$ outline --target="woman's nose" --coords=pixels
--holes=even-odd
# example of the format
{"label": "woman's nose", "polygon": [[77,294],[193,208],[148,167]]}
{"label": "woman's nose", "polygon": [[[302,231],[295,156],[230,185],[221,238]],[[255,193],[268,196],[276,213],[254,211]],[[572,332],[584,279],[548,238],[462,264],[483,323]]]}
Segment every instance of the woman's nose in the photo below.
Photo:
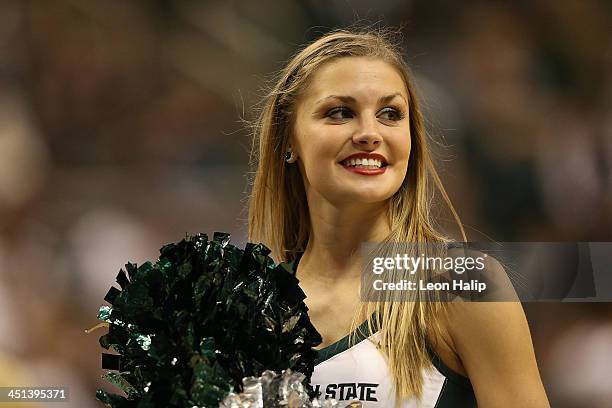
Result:
{"label": "woman's nose", "polygon": [[378,120],[374,117],[362,117],[359,123],[359,129],[357,129],[353,137],[353,142],[360,145],[365,146],[376,146],[380,144],[382,140],[378,127]]}

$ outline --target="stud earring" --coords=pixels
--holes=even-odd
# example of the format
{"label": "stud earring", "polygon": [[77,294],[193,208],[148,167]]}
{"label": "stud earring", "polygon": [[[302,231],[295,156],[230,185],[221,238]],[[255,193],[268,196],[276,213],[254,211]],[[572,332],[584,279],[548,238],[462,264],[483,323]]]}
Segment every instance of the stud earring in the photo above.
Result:
{"label": "stud earring", "polygon": [[295,162],[296,158],[294,153],[291,148],[288,148],[285,154],[285,160],[287,163],[291,163]]}

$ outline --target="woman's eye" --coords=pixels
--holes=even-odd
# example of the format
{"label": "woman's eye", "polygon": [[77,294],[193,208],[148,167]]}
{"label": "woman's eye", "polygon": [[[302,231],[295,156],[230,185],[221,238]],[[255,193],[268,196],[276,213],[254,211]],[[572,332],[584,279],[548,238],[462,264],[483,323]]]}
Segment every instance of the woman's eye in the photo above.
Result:
{"label": "woman's eye", "polygon": [[328,117],[334,119],[344,119],[351,116],[353,114],[352,113],[348,108],[344,107],[337,107],[332,109],[325,115]]}
{"label": "woman's eye", "polygon": [[385,108],[381,111],[381,115],[387,115],[386,119],[394,121],[398,121],[402,119],[403,119],[404,115],[402,112],[394,108]]}
{"label": "woman's eye", "polygon": [[[335,107],[327,112],[325,116],[332,119],[339,120],[350,118],[354,116],[354,114],[349,108],[345,107]],[[382,109],[378,115],[380,119],[381,115],[384,120],[398,121],[404,118],[404,115],[402,111],[398,109],[390,107]]]}

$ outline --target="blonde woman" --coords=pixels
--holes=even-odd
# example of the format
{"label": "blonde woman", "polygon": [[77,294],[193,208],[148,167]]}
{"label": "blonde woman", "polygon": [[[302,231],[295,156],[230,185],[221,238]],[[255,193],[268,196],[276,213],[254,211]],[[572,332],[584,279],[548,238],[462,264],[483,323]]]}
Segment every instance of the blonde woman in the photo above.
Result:
{"label": "blonde woman", "polygon": [[444,242],[448,239],[436,230],[430,214],[434,186],[455,214],[430,159],[421,112],[408,69],[388,31],[336,30],[323,36],[299,51],[288,63],[266,97],[254,129],[252,161],[255,171],[249,203],[249,241],[266,243],[277,262],[291,262],[305,294],[311,320],[323,338],[311,384],[324,396],[346,401],[359,400],[367,407],[545,407],[549,404],[540,379],[526,320],[520,303],[362,302],[359,295],[361,264],[356,254],[362,242]]}

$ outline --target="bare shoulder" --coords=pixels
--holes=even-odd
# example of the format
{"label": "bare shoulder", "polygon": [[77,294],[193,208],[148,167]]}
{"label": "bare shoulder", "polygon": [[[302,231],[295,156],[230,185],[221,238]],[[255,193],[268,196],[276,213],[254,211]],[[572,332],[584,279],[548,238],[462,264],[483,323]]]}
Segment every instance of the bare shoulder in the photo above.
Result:
{"label": "bare shoulder", "polygon": [[[471,248],[453,248],[447,253],[452,257],[462,257],[465,259],[469,258],[476,261],[479,266],[467,271],[464,275],[459,275],[449,276],[450,279],[460,276],[464,277],[466,275],[476,279],[480,282],[486,283],[486,289],[483,293],[482,299],[489,301],[508,302],[518,302],[519,298],[515,290],[512,282],[507,272],[503,266],[494,256]],[[452,275],[454,271],[447,272]]]}
{"label": "bare shoulder", "polygon": [[[472,383],[480,406],[503,406],[548,407],[548,403],[539,374],[532,343],[529,327],[521,304],[515,297],[516,301],[492,302],[454,302],[448,305],[448,311],[444,324],[450,338],[454,353],[458,355]],[[488,256],[486,268],[489,272],[494,271],[498,284],[502,285],[504,290],[513,290],[499,262]]]}
{"label": "bare shoulder", "polygon": [[[485,313],[491,311],[491,317],[495,318],[495,312],[488,309],[478,310],[470,307],[471,303],[464,302],[447,304],[446,309],[441,310],[437,317],[439,331],[435,333],[431,330],[428,334],[428,340],[434,350],[444,364],[459,374],[466,376],[468,375],[459,352],[459,347],[455,340],[458,331],[460,331],[459,336],[471,333],[473,329],[461,330],[466,327],[464,320],[473,323],[471,313]],[[502,265],[493,257],[485,256],[481,252],[470,250],[468,255],[473,258],[483,258],[485,266],[482,273],[487,275],[487,282],[496,288],[497,296],[502,296],[508,299],[515,299],[515,293]],[[459,249],[456,253],[452,253],[451,256],[464,256],[468,254],[463,249]],[[448,272],[447,279],[451,279],[452,272]],[[498,294],[503,289],[503,295]]]}
{"label": "bare shoulder", "polygon": [[483,341],[492,342],[498,334],[505,337],[515,335],[525,337],[531,342],[526,318],[521,304],[503,267],[494,257],[489,256],[485,258],[485,266],[483,272],[489,282],[493,284],[499,295],[494,299],[501,299],[505,301],[489,302],[453,302],[448,305],[448,312],[444,321],[446,328],[459,352],[462,343],[470,342],[479,338]]}

